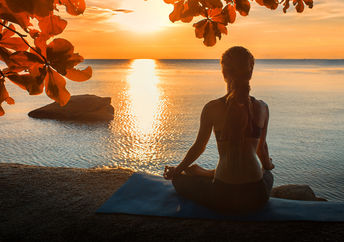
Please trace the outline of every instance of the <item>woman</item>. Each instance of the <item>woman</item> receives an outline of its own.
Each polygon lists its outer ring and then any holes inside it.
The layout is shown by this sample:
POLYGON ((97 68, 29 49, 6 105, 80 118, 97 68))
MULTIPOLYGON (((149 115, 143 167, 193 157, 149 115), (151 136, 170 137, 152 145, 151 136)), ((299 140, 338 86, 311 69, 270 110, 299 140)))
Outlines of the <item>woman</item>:
POLYGON ((223 54, 221 61, 223 77, 227 84, 227 93, 224 97, 211 101, 205 105, 202 111, 199 133, 196 140, 181 163, 176 167, 165 166, 164 179, 171 179, 177 193, 206 207, 228 214, 242 214, 260 210, 267 202, 273 185, 273 177, 270 171, 274 166, 269 155, 266 139, 269 116, 268 104, 249 95, 250 87, 249 82, 251 78, 254 65, 254 56, 245 48, 236 46, 229 49, 223 54), (203 153, 212 131, 214 130, 220 159, 215 170, 208 170, 196 165, 189 166, 203 153))

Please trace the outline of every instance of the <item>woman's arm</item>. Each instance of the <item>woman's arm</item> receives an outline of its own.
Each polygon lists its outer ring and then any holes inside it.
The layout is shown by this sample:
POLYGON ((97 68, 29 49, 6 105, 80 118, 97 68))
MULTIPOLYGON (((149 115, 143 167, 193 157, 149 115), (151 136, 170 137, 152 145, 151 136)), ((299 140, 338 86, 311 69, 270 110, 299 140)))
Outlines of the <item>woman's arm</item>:
POLYGON ((209 104, 205 105, 202 111, 201 115, 199 132, 198 133, 196 140, 187 153, 185 157, 181 163, 175 168, 173 170, 167 178, 167 179, 171 179, 176 175, 180 174, 181 172, 187 168, 202 154, 206 147, 206 145, 210 137, 213 125, 211 118, 209 104))
POLYGON ((267 132, 269 117, 269 112, 268 105, 266 104, 264 104, 265 108, 265 112, 266 116, 263 129, 262 130, 261 136, 259 140, 256 152, 260 160, 262 165, 265 170, 270 170, 274 168, 274 166, 270 157, 269 158, 269 154, 268 147, 266 141, 267 132))
POLYGON ((215 169, 206 169, 196 164, 194 164, 188 167, 184 170, 187 175, 200 176, 209 177, 213 178, 215 174, 215 169))

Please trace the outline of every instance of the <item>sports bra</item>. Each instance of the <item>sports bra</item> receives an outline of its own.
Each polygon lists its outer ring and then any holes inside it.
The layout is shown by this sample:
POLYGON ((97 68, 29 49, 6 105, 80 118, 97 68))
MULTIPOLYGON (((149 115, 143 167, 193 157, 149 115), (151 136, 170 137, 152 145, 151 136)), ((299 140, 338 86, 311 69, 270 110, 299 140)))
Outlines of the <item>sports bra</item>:
MULTIPOLYGON (((250 133, 248 129, 246 131, 246 137, 259 139, 261 135, 262 131, 262 128, 261 128, 255 123, 253 119, 252 120, 252 129, 250 133)), ((217 141, 226 141, 222 139, 221 138, 221 130, 215 130, 215 136, 217 141)), ((254 102, 255 100, 255 98, 251 96, 251 101, 254 102)), ((225 102, 225 97, 221 99, 225 102)))

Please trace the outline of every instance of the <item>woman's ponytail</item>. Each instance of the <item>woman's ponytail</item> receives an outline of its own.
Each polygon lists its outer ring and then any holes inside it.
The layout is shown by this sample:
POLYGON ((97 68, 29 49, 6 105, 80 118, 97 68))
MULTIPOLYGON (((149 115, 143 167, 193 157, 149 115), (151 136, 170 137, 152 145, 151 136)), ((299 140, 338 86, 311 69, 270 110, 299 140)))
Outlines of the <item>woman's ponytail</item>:
POLYGON ((249 80, 251 79, 254 63, 254 57, 248 50, 242 47, 232 47, 223 54, 221 62, 224 77, 227 82, 228 92, 226 100, 226 106, 225 121, 221 139, 229 141, 229 153, 233 159, 240 159, 242 149, 246 134, 251 132, 252 128, 252 116, 250 107, 251 103, 249 95, 250 89, 249 80))

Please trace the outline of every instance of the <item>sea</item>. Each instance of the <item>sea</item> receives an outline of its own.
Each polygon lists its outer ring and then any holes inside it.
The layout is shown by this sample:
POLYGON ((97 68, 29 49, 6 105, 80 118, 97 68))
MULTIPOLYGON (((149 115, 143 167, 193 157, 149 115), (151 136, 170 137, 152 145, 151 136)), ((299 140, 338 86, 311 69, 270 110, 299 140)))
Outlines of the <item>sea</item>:
MULTIPOLYGON (((141 59, 125 60, 92 59, 84 61, 80 68, 90 65, 93 69, 93 77, 85 82, 67 81, 67 87, 72 95, 85 94, 93 94, 111 98, 114 109, 114 120, 108 123, 82 123, 35 119, 28 117, 27 112, 52 102, 46 95, 30 96, 23 90, 8 81, 6 85, 10 94, 16 101, 15 105, 2 104, 6 112, 5 116, 0 117, 0 162, 57 167, 77 167, 81 168, 102 167, 126 167, 138 171, 161 175, 165 165, 177 165, 184 157, 197 135, 202 107, 209 101, 225 95, 226 86, 222 76, 219 60, 193 60, 189 59, 165 60, 141 59)), ((316 195, 332 201, 344 201, 344 60, 327 60, 257 59, 251 84, 251 95, 266 102, 269 106, 270 116, 267 139, 270 155, 275 165, 273 172, 275 179, 274 186, 289 184, 309 184, 316 195)), ((218 156, 215 138, 213 133, 205 151, 195 162, 205 168, 214 169, 218 161, 218 156)))

